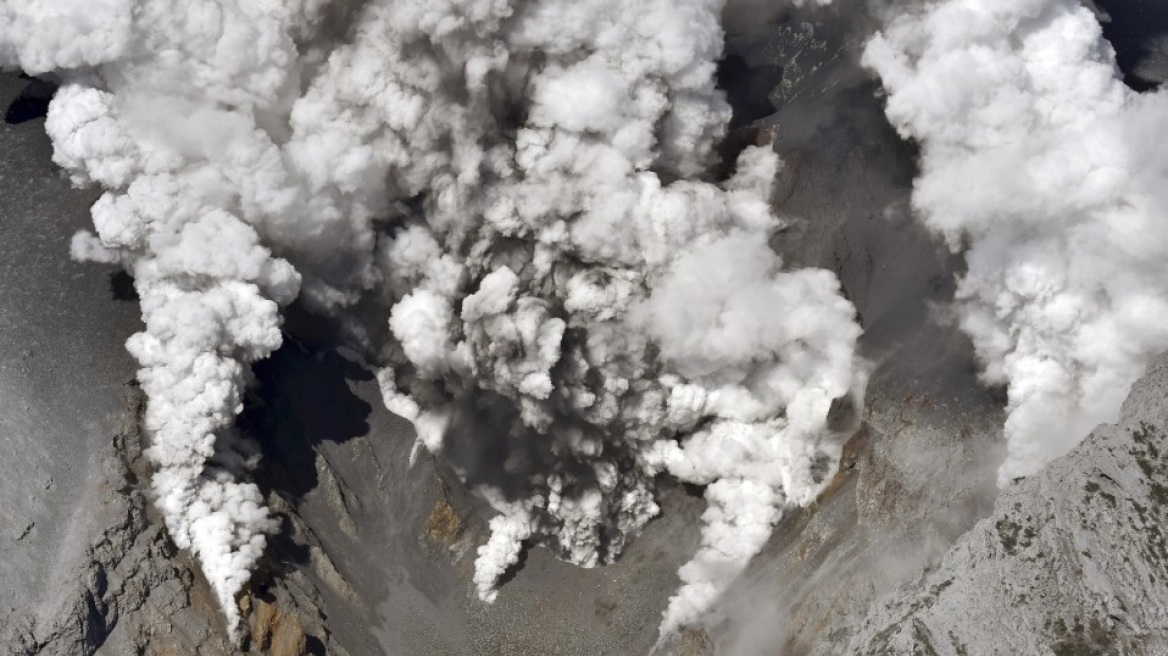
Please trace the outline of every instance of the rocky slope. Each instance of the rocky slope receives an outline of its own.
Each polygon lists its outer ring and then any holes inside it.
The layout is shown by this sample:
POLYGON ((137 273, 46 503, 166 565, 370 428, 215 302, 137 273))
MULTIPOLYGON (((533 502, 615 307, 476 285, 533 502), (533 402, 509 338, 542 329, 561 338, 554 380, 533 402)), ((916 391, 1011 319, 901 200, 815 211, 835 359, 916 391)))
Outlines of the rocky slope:
POLYGON ((87 207, 96 198, 92 192, 74 190, 50 161, 51 150, 37 114, 42 88, 7 74, 0 81, 0 103, 9 110, 0 130, 0 264, 0 416, 0 654, 91 654, 116 634, 138 625, 162 653, 220 653, 224 646, 216 616, 196 597, 193 573, 153 521, 129 464, 138 450, 137 417, 140 400, 126 382, 133 379, 133 363, 121 345, 136 328, 138 312, 120 278, 73 263, 65 257, 72 232, 88 222, 87 207))
MULTIPOLYGON (((868 654, 917 653, 947 655, 976 654, 1158 654, 1168 652, 1168 476, 1168 358, 1162 355, 1130 393, 1118 424, 1102 426, 1070 454, 1001 492, 992 515, 978 523, 944 558, 941 564, 907 589, 876 606, 843 652, 868 654)), ((841 653, 838 645, 824 644, 815 653, 841 653)))

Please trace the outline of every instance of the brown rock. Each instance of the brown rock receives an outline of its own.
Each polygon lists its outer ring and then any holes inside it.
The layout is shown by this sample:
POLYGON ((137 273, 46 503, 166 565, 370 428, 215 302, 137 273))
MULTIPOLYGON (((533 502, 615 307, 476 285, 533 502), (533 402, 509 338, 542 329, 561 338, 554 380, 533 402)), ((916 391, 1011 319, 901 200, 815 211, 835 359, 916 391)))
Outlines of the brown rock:
POLYGON ((435 505, 427 520, 425 532, 426 538, 435 544, 447 547, 452 547, 463 531, 463 524, 461 519, 450 504, 444 499, 440 499, 435 505))
POLYGON ((305 656, 307 652, 306 636, 298 619, 291 615, 281 612, 276 606, 261 599, 254 599, 254 612, 250 615, 251 633, 251 651, 276 656, 305 656))
POLYGON ((688 627, 673 635, 665 638, 663 642, 654 649, 651 656, 714 656, 715 650, 713 642, 704 630, 693 627, 688 627))

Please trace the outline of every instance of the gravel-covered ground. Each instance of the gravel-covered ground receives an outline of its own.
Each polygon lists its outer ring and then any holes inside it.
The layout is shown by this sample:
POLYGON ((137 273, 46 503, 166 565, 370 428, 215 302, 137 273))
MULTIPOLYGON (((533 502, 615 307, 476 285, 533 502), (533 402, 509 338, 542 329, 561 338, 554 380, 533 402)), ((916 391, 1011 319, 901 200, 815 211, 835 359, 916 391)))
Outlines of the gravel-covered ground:
MULTIPOLYGON (((0 362, 0 546, 0 616, 48 610, 64 595, 71 594, 72 577, 84 558, 84 550, 101 528, 92 522, 104 477, 101 459, 120 420, 123 406, 123 384, 134 375, 133 362, 122 346, 139 322, 136 303, 116 300, 108 273, 72 262, 68 256, 71 234, 88 223, 88 208, 97 195, 72 189, 66 176, 50 161, 51 148, 41 119, 31 118, 18 124, 0 124, 0 362)), ((0 77, 0 108, 10 108, 30 83, 11 74, 0 77)))

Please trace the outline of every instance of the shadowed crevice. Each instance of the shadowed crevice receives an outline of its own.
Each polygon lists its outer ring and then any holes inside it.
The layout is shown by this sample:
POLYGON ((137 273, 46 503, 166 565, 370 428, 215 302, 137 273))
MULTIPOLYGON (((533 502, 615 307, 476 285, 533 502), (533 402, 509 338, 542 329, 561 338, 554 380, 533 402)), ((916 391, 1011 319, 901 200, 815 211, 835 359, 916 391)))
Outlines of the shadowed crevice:
POLYGON ((27 76, 22 74, 22 78, 27 79, 28 83, 7 108, 5 114, 5 124, 16 125, 38 119, 44 118, 47 114, 50 102, 57 89, 57 85, 47 81, 27 76))

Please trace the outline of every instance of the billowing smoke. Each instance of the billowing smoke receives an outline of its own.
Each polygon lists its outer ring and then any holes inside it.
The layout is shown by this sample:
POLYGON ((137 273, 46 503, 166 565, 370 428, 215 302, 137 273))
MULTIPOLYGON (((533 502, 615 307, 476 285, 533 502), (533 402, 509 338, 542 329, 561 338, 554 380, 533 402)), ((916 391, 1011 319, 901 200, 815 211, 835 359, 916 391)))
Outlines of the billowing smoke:
POLYGON ((96 231, 74 239, 74 256, 122 264, 134 273, 147 329, 129 341, 147 395, 154 491, 175 541, 198 556, 233 627, 239 622, 233 597, 245 584, 273 524, 246 472, 256 459, 231 431, 251 364, 280 345, 280 306, 300 297, 311 310, 334 314, 373 355, 387 407, 415 423, 420 446, 444 459, 498 512, 476 562, 475 583, 483 600, 494 600, 499 580, 532 541, 583 567, 610 562, 658 511, 653 492, 661 474, 707 487, 701 549, 681 571, 682 587, 664 614, 663 632, 697 620, 764 544, 785 509, 812 501, 830 475, 865 380, 854 353, 859 329, 832 273, 820 270, 787 271, 768 243, 785 223, 771 209, 771 187, 782 165, 769 147, 746 148, 725 181, 707 177, 731 111, 712 81, 722 47, 721 0, 461 0, 261 3, 203 0, 178 11, 163 1, 106 0, 93 9, 74 2, 10 3, 0 10, 0 63, 38 74, 55 70, 63 83, 47 121, 57 160, 81 182, 95 182, 109 190, 92 209, 96 231))
POLYGON ((1116 420, 1121 403, 1151 357, 1168 347, 1168 189, 1163 182, 1168 171, 1168 98, 1163 93, 1137 94, 1124 86, 1095 16, 1075 0, 948 0, 896 18, 867 46, 865 62, 878 73, 888 91, 887 114, 903 135, 917 139, 924 149, 913 201, 926 222, 966 255, 968 269, 959 282, 960 323, 975 343, 988 382, 1008 385, 1008 457, 998 473, 1001 484, 1030 473, 1077 444, 1096 423, 1116 420))

